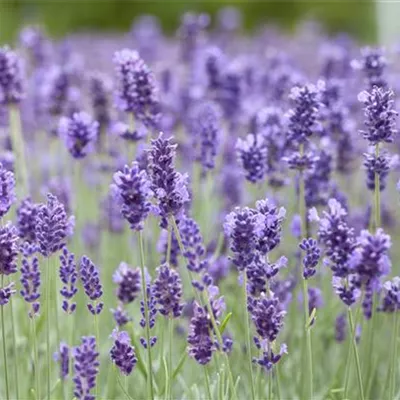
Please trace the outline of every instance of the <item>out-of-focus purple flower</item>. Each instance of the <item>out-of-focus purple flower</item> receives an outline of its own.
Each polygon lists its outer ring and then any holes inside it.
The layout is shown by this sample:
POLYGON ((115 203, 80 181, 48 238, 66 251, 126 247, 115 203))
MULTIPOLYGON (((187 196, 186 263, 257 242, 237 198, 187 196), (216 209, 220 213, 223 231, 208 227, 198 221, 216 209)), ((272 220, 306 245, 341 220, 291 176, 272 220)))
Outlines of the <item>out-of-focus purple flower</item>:
POLYGON ((214 260, 208 263, 208 272, 216 283, 220 280, 228 276, 230 270, 231 264, 227 256, 222 255, 220 256, 214 260))
POLYGON ((63 139, 68 150, 73 157, 79 159, 84 158, 92 149, 98 134, 99 127, 99 123, 93 120, 90 115, 84 112, 78 112, 73 114, 71 118, 65 117, 61 118, 58 129, 59 135, 63 139))
POLYGON ((74 254, 69 252, 65 246, 60 256, 60 264, 59 275, 60 279, 63 284, 60 294, 64 297, 62 304, 62 308, 66 313, 71 314, 75 311, 76 307, 76 303, 74 302, 70 303, 71 299, 75 296, 78 290, 76 285, 78 278, 78 273, 75 260, 74 254))
POLYGON ((67 236, 69 221, 63 204, 58 201, 57 197, 49 193, 47 195, 47 204, 40 204, 38 207, 35 230, 40 252, 43 256, 48 257, 52 254, 60 250, 65 244, 67 236))
POLYGON ((21 277, 20 279, 22 287, 20 293, 26 302, 31 304, 31 309, 29 312, 29 317, 32 318, 39 312, 40 306, 39 300, 40 296, 41 274, 39 266, 39 261, 37 257, 33 257, 31 261, 26 258, 22 259, 21 273, 21 277))
POLYGON ((289 169, 292 169, 300 171, 309 171, 307 172, 313 171, 319 158, 314 151, 307 151, 302 154, 296 151, 283 158, 283 161, 287 161, 289 169))
POLYGON ((303 278, 308 279, 315 275, 316 271, 316 267, 319 261, 321 253, 316 241, 311 238, 303 239, 299 245, 300 249, 305 252, 305 256, 303 258, 303 278))
POLYGON ((220 83, 216 95, 216 99, 223 109, 225 117, 229 120, 236 120, 240 114, 242 105, 243 89, 243 75, 234 62, 226 68, 221 76, 220 83))
POLYGON ((274 365, 278 363, 282 357, 283 354, 287 354, 287 348, 286 344, 282 344, 278 353, 274 352, 271 347, 270 350, 271 344, 265 339, 260 341, 256 336, 254 339, 257 348, 262 350, 262 355, 258 358, 254 358, 252 361, 263 367, 268 371, 272 369, 274 365))
POLYGON ((390 281, 383 283, 384 295, 382 299, 382 304, 379 309, 384 312, 398 312, 400 309, 400 278, 397 276, 390 281))
MULTIPOLYGON (((172 144, 170 139, 165 139, 161 132, 159 137, 151 142, 151 148, 149 154, 149 172, 152 185, 152 189, 157 200, 161 216, 166 219, 171 216, 179 219, 183 210, 184 205, 189 201, 189 194, 187 188, 187 174, 183 175, 175 170, 174 161, 176 154, 176 145, 172 144)), ((162 227, 166 228, 165 220, 162 227)))
POLYGON ((10 299, 12 295, 16 293, 15 287, 15 283, 13 282, 11 282, 11 283, 4 287, 0 288, 0 306, 3 306, 8 304, 10 299))
POLYGON ((90 303, 87 304, 88 309, 93 315, 100 314, 103 308, 103 302, 97 302, 102 297, 103 293, 102 285, 101 285, 99 272, 97 268, 89 258, 85 256, 81 257, 80 270, 80 277, 85 293, 94 304, 90 303))
POLYGON ((324 263, 330 268, 335 276, 341 277, 345 277, 349 274, 350 270, 349 262, 350 256, 355 246, 354 231, 347 223, 347 212, 335 198, 328 201, 328 210, 323 212, 321 219, 317 214, 315 209, 310 210, 310 219, 316 220, 319 224, 318 233, 318 241, 324 245, 326 258, 324 263))
POLYGON ((346 314, 344 313, 340 313, 342 314, 339 314, 335 321, 335 338, 337 342, 341 343, 345 341, 346 340, 347 332, 347 321, 346 314))
POLYGON ((111 309, 115 322, 119 328, 125 325, 131 321, 132 319, 127 313, 122 306, 120 303, 116 309, 111 309))
POLYGON ((112 361, 119 369, 126 376, 130 375, 134 368, 137 362, 137 360, 134 347, 131 344, 131 340, 128 333, 124 331, 119 332, 115 329, 112 334, 112 338, 114 339, 114 344, 110 351, 110 357, 112 361))
POLYGON ((111 129, 112 134, 113 134, 127 141, 132 142, 137 142, 146 137, 146 130, 134 129, 132 129, 129 125, 123 122, 117 122, 113 123, 111 129))
POLYGON ((364 111, 365 119, 364 124, 366 129, 360 131, 364 139, 368 140, 371 145, 375 145, 384 142, 389 143, 393 142, 395 134, 397 134, 396 121, 398 114, 393 107, 394 103, 394 94, 392 90, 387 90, 383 88, 374 87, 369 91, 363 91, 358 96, 359 101, 364 105, 364 111))
POLYGON ((31 59, 34 67, 40 67, 44 65, 49 55, 49 42, 41 28, 36 26, 26 26, 20 33, 20 41, 23 47, 28 50, 31 59))
POLYGON ((188 339, 187 337, 188 345, 188 350, 189 356, 193 357, 200 365, 205 365, 211 361, 212 355, 216 348, 215 343, 211 336, 211 331, 209 317, 205 309, 195 302, 194 305, 194 313, 190 321, 188 339))
POLYGON ((68 377, 70 370, 69 372, 70 367, 69 362, 70 364, 70 349, 68 345, 64 342, 61 342, 59 346, 59 351, 54 354, 54 360, 60 364, 60 379, 64 381, 68 377))
POLYGON ((128 49, 124 49, 115 53, 114 60, 115 67, 117 74, 117 105, 122 111, 134 113, 135 117, 147 126, 156 127, 160 118, 160 107, 158 97, 158 90, 154 75, 137 52, 128 49))
POLYGON ((297 214, 293 216, 290 227, 291 232, 294 237, 299 238, 300 238, 301 234, 302 224, 301 216, 298 214, 297 214))
POLYGON ((24 96, 23 82, 21 61, 18 55, 7 46, 5 47, 0 47, 0 104, 13 104, 20 103, 24 96))
POLYGON ((58 116, 62 114, 65 108, 71 83, 71 78, 65 69, 57 64, 48 69, 45 79, 41 88, 41 95, 47 111, 52 115, 58 116))
POLYGON ((221 113, 217 105, 211 102, 204 102, 195 107, 191 116, 191 125, 194 137, 194 141, 199 143, 200 150, 198 156, 204 171, 210 170, 215 167, 215 160, 217 153, 221 132, 220 119, 221 121, 221 113))
POLYGON ((267 339, 271 343, 276 339, 283 326, 283 320, 286 313, 281 307, 278 299, 273 295, 269 297, 263 295, 259 298, 250 297, 248 307, 258 335, 263 339, 267 339))
POLYGON ((75 397, 80 400, 95 400, 95 396, 91 394, 91 390, 96 387, 96 377, 99 371, 99 354, 96 350, 96 339, 92 336, 87 337, 82 337, 82 342, 80 346, 76 347, 71 351, 74 359, 74 376, 73 381, 75 385, 74 392, 75 397))
POLYGON ((241 169, 235 165, 231 164, 225 164, 221 172, 221 196, 224 201, 224 209, 229 210, 236 206, 242 202, 243 192, 243 177, 241 173, 241 169))
POLYGON ((227 6, 220 9, 217 15, 218 25, 219 29, 224 32, 232 34, 241 27, 242 23, 242 14, 240 10, 236 7, 232 6, 227 6))
POLYGON ((106 127, 109 123, 111 119, 110 112, 109 96, 111 91, 111 82, 108 76, 104 74, 99 72, 94 72, 90 77, 89 83, 90 89, 91 102, 95 118, 98 122, 101 127, 106 127))
POLYGON ((266 173, 267 165, 267 147, 264 138, 259 135, 254 135, 250 134, 244 139, 238 139, 236 145, 236 150, 239 164, 240 164, 247 180, 254 183, 262 181, 266 173))
POLYGON ((376 280, 390 272, 391 264, 388 254, 388 252, 391 246, 391 239, 389 235, 384 233, 383 228, 378 228, 375 234, 371 234, 368 230, 362 230, 357 240, 357 246, 353 251, 351 255, 350 262, 353 271, 354 271, 360 276, 362 283, 367 283, 376 280))
POLYGON ((363 72, 366 79, 366 82, 371 90, 374 86, 379 87, 385 87, 387 84, 386 78, 384 75, 385 70, 387 65, 387 61, 381 48, 374 48, 366 47, 361 50, 361 60, 353 60, 352 63, 353 68, 360 70, 363 72))
POLYGON ((205 254, 205 250, 203 242, 203 238, 201 234, 200 229, 198 225, 194 219, 185 216, 179 223, 179 230, 184 248, 185 248, 185 252, 184 256, 188 262, 187 267, 190 271, 196 272, 200 272, 206 265, 201 261, 201 257, 205 254))
POLYGON ((38 205, 32 202, 31 197, 23 199, 17 209, 17 224, 18 236, 23 240, 29 243, 36 243, 36 232, 35 228, 36 222, 36 217, 38 209, 38 205))
POLYGON ((15 181, 13 172, 9 171, 3 167, 2 163, 0 163, 0 219, 8 212, 12 205, 16 201, 15 190, 15 181))
POLYGON ((378 175, 379 179, 379 190, 382 191, 386 188, 386 180, 392 165, 397 162, 397 157, 390 157, 387 152, 381 152, 378 157, 373 151, 369 153, 364 153, 364 162, 363 164, 366 170, 367 174, 367 186, 369 190, 374 191, 375 189, 375 175, 378 175))
POLYGON ((225 232, 230 239, 230 247, 234 255, 232 260, 239 270, 242 270, 248 267, 254 260, 256 255, 255 252, 259 245, 259 240, 262 236, 265 225, 265 216, 246 206, 245 208, 237 208, 226 217, 224 228, 225 232))
POLYGON ((282 229, 282 225, 286 214, 286 210, 282 207, 278 208, 273 202, 267 199, 263 199, 256 202, 256 208, 259 213, 264 217, 264 224, 262 232, 260 236, 259 241, 257 248, 261 253, 266 254, 271 251, 278 246, 281 240, 282 229))
POLYGON ((223 53, 220 48, 213 46, 207 48, 204 53, 204 66, 208 82, 208 88, 211 90, 216 90, 220 85, 221 76, 224 66, 225 58, 223 53))
POLYGON ((53 194, 64 206, 67 214, 71 214, 71 202, 72 204, 71 197, 71 185, 69 180, 60 178, 59 177, 55 177, 50 179, 47 183, 46 187, 44 189, 44 194, 45 196, 48 192, 53 194))
POLYGON ((288 125, 288 141, 303 144, 314 134, 318 133, 321 129, 319 123, 319 111, 322 105, 320 99, 321 91, 324 87, 324 83, 320 80, 316 86, 311 84, 300 86, 295 86, 291 91, 289 96, 293 103, 293 108, 289 110, 288 115, 289 124, 288 125))
POLYGON ((357 276, 353 274, 348 276, 347 281, 343 278, 337 276, 333 276, 332 283, 333 289, 334 287, 335 292, 343 302, 343 303, 349 307, 357 301, 361 294, 359 287, 359 280, 357 276))
POLYGON ((124 220, 121 214, 120 207, 115 201, 115 197, 114 193, 110 192, 101 202, 101 219, 104 225, 103 228, 113 233, 122 233, 124 230, 124 220))
POLYGON ((131 32, 130 32, 134 41, 135 45, 138 49, 139 52, 145 60, 154 61, 162 44, 162 29, 160 22, 158 18, 152 15, 143 15, 136 18, 132 25, 131 32))
POLYGON ((18 243, 18 238, 17 233, 15 228, 10 222, 5 225, 0 227, 0 275, 9 275, 13 274, 17 272, 18 243))
POLYGON ((125 262, 121 262, 119 266, 113 275, 113 280, 118 286, 116 294, 118 299, 124 304, 128 304, 134 301, 140 293, 141 287, 141 275, 139 267, 134 269, 129 267, 125 262))
POLYGON ((177 318, 181 316, 183 308, 182 298, 183 292, 182 282, 178 272, 169 267, 169 266, 165 264, 157 268, 157 277, 154 282, 153 287, 153 292, 155 300, 158 306, 158 310, 163 316, 177 318))
POLYGON ((151 207, 150 199, 152 194, 151 187, 151 183, 145 170, 140 170, 137 162, 133 162, 131 168, 125 164, 124 170, 116 172, 113 177, 114 182, 111 188, 117 199, 120 204, 121 209, 121 213, 129 223, 132 230, 142 230, 144 221, 147 217, 150 211, 151 207))

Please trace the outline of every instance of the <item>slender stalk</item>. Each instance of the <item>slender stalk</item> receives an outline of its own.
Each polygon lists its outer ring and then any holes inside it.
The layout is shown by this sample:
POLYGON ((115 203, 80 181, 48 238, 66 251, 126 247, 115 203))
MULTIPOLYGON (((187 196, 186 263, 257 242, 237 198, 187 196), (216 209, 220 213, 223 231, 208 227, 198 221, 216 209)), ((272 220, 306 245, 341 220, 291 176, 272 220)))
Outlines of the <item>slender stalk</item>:
POLYGON ((147 343, 148 365, 147 369, 148 373, 148 391, 149 399, 154 400, 153 380, 152 357, 151 352, 150 339, 149 316, 148 304, 146 283, 145 278, 144 252, 143 245, 143 238, 142 231, 139 231, 138 233, 140 252, 141 264, 140 262, 141 272, 141 277, 142 287, 144 306, 144 310, 146 325, 146 339, 147 343))
POLYGON ((208 373, 206 365, 204 365, 203 368, 205 379, 207 394, 207 399, 212 399, 210 385, 209 380, 208 373))
POLYGON ((390 366, 391 371, 389 389, 389 396, 390 400, 395 398, 396 376, 397 355, 398 343, 398 315, 400 311, 396 309, 395 312, 393 332, 392 345, 391 350, 392 348, 391 368, 390 366))
MULTIPOLYGON (((272 368, 269 372, 268 370, 268 400, 272 400, 273 398, 273 381, 272 368)), ((271 351, 270 347, 268 351, 271 352, 271 351)), ((269 343, 269 347, 271 346, 269 343)))
POLYGON ((279 363, 275 366, 276 382, 276 386, 277 396, 278 400, 282 399, 281 398, 281 394, 280 379, 280 370, 279 363))
POLYGON ((12 342, 14 358, 13 368, 15 385, 16 389, 16 398, 18 399, 20 398, 19 393, 19 384, 18 364, 19 366, 18 357, 18 352, 16 342, 16 333, 15 324, 14 311, 13 300, 14 299, 10 298, 9 305, 11 322, 12 342))
POLYGON ((39 371, 38 350, 37 342, 36 329, 36 323, 34 315, 31 320, 32 327, 33 343, 34 366, 35 375, 36 393, 36 398, 39 399, 41 398, 40 393, 40 378, 39 371))
POLYGON ((355 325, 353 320, 352 313, 350 307, 348 307, 348 314, 350 329, 352 333, 354 332, 351 339, 356 366, 357 376, 359 388, 359 392, 360 398, 362 400, 364 400, 364 395, 362 378, 361 369, 358 351, 357 344, 355 338, 355 325))
POLYGON ((172 244, 172 230, 170 225, 168 222, 168 228, 167 247, 166 262, 170 267, 171 248, 172 244))
MULTIPOLYGON (((99 331, 98 316, 96 312, 94 315, 94 327, 95 331, 96 343, 99 354, 100 354, 100 340, 99 331)), ((95 397, 97 400, 98 396, 98 386, 97 382, 98 380, 96 378, 95 387, 95 397)), ((97 307, 97 301, 95 301, 94 304, 94 308, 96 311, 97 307)), ((101 360, 101 355, 99 355, 99 360, 101 360)))
POLYGON ((50 277, 50 259, 51 258, 47 257, 46 280, 46 337, 46 341, 47 363, 47 399, 51 398, 51 368, 52 362, 51 364, 50 341, 50 302, 50 286, 51 282, 50 277))
POLYGON ((168 394, 168 399, 172 400, 172 384, 173 376, 172 363, 173 347, 172 343, 173 335, 173 318, 170 316, 168 320, 168 327, 169 333, 168 331, 169 339, 169 344, 168 365, 169 375, 168 394))
POLYGON ((24 139, 23 139, 21 122, 19 109, 17 105, 9 105, 9 120, 12 145, 16 160, 15 164, 16 168, 17 182, 17 190, 20 197, 22 198, 27 196, 29 192, 29 188, 28 175, 26 163, 24 139))
POLYGON ((256 398, 254 381, 253 370, 253 364, 251 350, 251 342, 249 318, 248 306, 247 289, 247 275, 245 270, 243 273, 244 278, 243 283, 244 304, 246 323, 245 322, 246 338, 247 354, 248 362, 248 366, 250 373, 251 387, 251 391, 252 399, 255 400, 256 398))
MULTIPOLYGON (((6 400, 10 400, 9 389, 8 368, 7 356, 6 335, 5 327, 4 310, 4 306, 0 306, 1 314, 2 335, 3 357, 4 377, 5 381, 6 395, 6 400)), ((2 275, 1 280, 1 287, 4 287, 4 275, 2 275)))

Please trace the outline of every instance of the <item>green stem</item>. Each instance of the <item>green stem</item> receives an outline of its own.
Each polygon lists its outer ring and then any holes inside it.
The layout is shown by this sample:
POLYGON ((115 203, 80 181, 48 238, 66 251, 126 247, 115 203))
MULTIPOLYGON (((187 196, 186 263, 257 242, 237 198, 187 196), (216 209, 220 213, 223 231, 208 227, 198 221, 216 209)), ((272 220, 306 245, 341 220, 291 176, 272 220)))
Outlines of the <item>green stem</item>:
POLYGON ((391 367, 391 372, 389 390, 389 396, 390 400, 395 398, 396 375, 397 356, 398 342, 398 315, 400 311, 396 309, 395 312, 393 332, 392 345, 392 352, 391 367))
POLYGON ((172 242, 172 230, 169 222, 168 224, 168 228, 167 233, 168 231, 167 242, 167 247, 166 262, 169 267, 170 265, 171 250, 172 242))
MULTIPOLYGON (((2 335, 3 356, 4 366, 4 376, 5 380, 6 396, 6 400, 10 400, 9 390, 8 369, 7 356, 6 335, 5 327, 4 310, 4 305, 0 306, 1 312, 2 335)), ((4 275, 2 275, 1 282, 1 287, 4 287, 4 275)))
POLYGON ((20 116, 20 112, 17 105, 10 105, 9 110, 9 115, 10 133, 12 144, 13 150, 16 158, 15 162, 17 179, 17 187, 20 198, 26 197, 29 193, 29 186, 27 169, 26 165, 25 148, 24 141, 22 133, 22 129, 20 116))
POLYGON ((251 340, 249 318, 248 306, 247 289, 247 275, 245 270, 243 273, 244 278, 243 283, 244 301, 245 317, 246 321, 245 325, 246 335, 246 340, 248 360, 248 367, 250 372, 251 390, 252 399, 255 400, 256 398, 254 382, 253 371, 253 364, 251 350, 251 340))
POLYGON ((153 380, 152 357, 151 353, 150 338, 149 315, 148 304, 146 283, 145 276, 145 267, 143 243, 143 238, 142 231, 139 231, 138 234, 139 239, 140 255, 141 261, 140 265, 141 269, 141 277, 142 287, 144 306, 144 315, 146 323, 146 339, 147 343, 148 365, 147 369, 148 373, 148 381, 149 399, 154 400, 153 380))
POLYGON ((212 399, 210 386, 208 374, 207 367, 208 366, 204 365, 203 368, 205 379, 207 394, 207 399, 211 400, 212 399))
POLYGON ((39 367, 38 354, 38 350, 36 332, 36 323, 35 318, 33 315, 31 320, 32 326, 33 342, 34 368, 35 373, 36 391, 36 398, 38 399, 42 398, 40 396, 40 382, 39 367))
POLYGON ((273 398, 273 379, 272 370, 271 370, 269 371, 268 372, 268 400, 272 400, 273 398))
POLYGON ((353 349, 354 357, 356 364, 357 378, 358 380, 359 390, 360 400, 364 400, 363 382, 362 381, 361 369, 358 351, 357 345, 355 337, 355 325, 353 320, 352 313, 350 307, 348 309, 348 314, 350 329, 352 333, 352 336, 351 341, 353 349))
POLYGON ((50 305, 51 301, 50 300, 50 261, 49 257, 47 257, 46 280, 46 337, 46 341, 47 363, 47 399, 50 399, 51 391, 51 368, 52 362, 51 364, 50 341, 50 305))
POLYGON ((12 342, 14 358, 14 363, 13 367, 14 373, 14 379, 16 383, 15 385, 16 387, 16 398, 18 399, 20 398, 19 393, 19 387, 18 364, 19 366, 18 358, 18 354, 16 342, 16 333, 15 324, 14 311, 13 300, 11 297, 9 303, 10 310, 11 326, 12 338, 12 342))
POLYGON ((172 363, 173 347, 172 343, 173 335, 173 320, 172 316, 170 316, 168 321, 169 329, 169 345, 168 366, 169 374, 168 395, 168 400, 172 400, 172 386, 173 376, 172 363))
MULTIPOLYGON (((95 331, 96 343, 99 354, 99 361, 101 360, 100 349, 100 342, 99 329, 98 316, 96 312, 94 315, 94 327, 95 331)), ((95 387, 95 397, 97 400, 98 396, 98 387, 97 380, 96 378, 95 387)), ((97 307, 97 301, 95 301, 94 304, 94 308, 96 311, 97 307)))
POLYGON ((280 378, 280 369, 279 362, 275 367, 276 380, 276 384, 277 398, 279 400, 281 399, 281 395, 280 378))

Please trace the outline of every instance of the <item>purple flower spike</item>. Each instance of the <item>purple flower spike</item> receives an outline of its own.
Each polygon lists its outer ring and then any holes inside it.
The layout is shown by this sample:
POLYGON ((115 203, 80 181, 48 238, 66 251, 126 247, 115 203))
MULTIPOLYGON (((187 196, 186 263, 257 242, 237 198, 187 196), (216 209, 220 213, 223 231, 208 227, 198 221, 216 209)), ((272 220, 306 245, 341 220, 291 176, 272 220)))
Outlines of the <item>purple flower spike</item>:
POLYGON ((38 210, 38 205, 32 202, 32 200, 28 197, 22 201, 17 210, 17 224, 18 236, 25 241, 29 243, 36 243, 36 232, 35 228, 36 224, 36 218, 38 210))
POLYGON ((97 138, 99 127, 99 123, 91 118, 90 115, 84 112, 77 113, 74 113, 71 118, 65 117, 61 118, 60 120, 58 129, 59 135, 64 141, 66 146, 72 157, 79 159, 84 158, 92 149, 97 138))
POLYGON ((3 306, 8 304, 10 299, 12 295, 16 293, 15 286, 15 285, 13 282, 2 288, 0 288, 0 306, 3 306))
POLYGON ((321 253, 316 241, 313 238, 303 239, 299 246, 300 249, 306 253, 303 259, 303 278, 308 279, 315 275, 316 271, 316 267, 319 261, 321 253))
POLYGON ((54 360, 60 364, 60 379, 64 381, 68 376, 69 374, 70 350, 69 346, 64 342, 61 342, 59 347, 59 351, 54 354, 54 360))
POLYGON ((22 288, 20 292, 25 301, 31 304, 31 309, 28 315, 32 318, 39 312, 40 304, 37 300, 40 298, 40 294, 41 276, 39 265, 39 261, 37 257, 33 257, 31 261, 25 258, 22 259, 21 274, 21 282, 22 288))
POLYGON ((22 82, 22 73, 21 62, 17 54, 8 47, 2 47, 0 50, 0 104, 13 104, 18 103, 24 98, 24 92, 22 82))
POLYGON ((5 226, 0 227, 0 275, 9 275, 13 274, 17 271, 17 267, 18 245, 17 246, 18 238, 15 227, 8 222, 5 226))
POLYGON ((267 167, 267 147, 263 136, 249 134, 244 140, 239 138, 236 144, 236 151, 238 160, 244 172, 246 179, 251 182, 255 183, 263 180, 267 167))
POLYGON ((132 319, 127 313, 122 306, 123 305, 117 305, 119 306, 115 309, 111 309, 115 322, 118 327, 121 327, 132 321, 132 319))
POLYGON ((60 257, 60 266, 59 275, 63 285, 62 290, 61 288, 60 293, 64 298, 62 304, 62 308, 68 315, 74 312, 76 308, 76 302, 70 302, 71 300, 76 294, 78 290, 76 284, 78 277, 78 273, 75 260, 74 254, 69 252, 65 246, 60 257))
POLYGON ((16 201, 15 190, 15 181, 13 172, 9 171, 0 163, 0 219, 8 212, 12 205, 16 201))
POLYGON ((99 272, 97 268, 88 257, 84 256, 81 258, 80 271, 80 276, 85 293, 94 304, 88 303, 87 306, 90 312, 94 315, 98 314, 102 311, 103 307, 103 302, 96 302, 103 296, 103 291, 102 286, 100 280, 99 272))
POLYGON ((141 275, 139 267, 134 269, 129 267, 127 263, 121 262, 118 268, 113 275, 113 280, 118 286, 116 294, 118 299, 124 304, 128 304, 134 301, 140 293, 141 289, 141 275))
POLYGON ((47 197, 47 204, 39 204, 36 220, 36 236, 38 241, 40 253, 44 256, 47 257, 58 251, 65 245, 69 226, 69 221, 63 204, 58 201, 57 197, 54 196, 48 192, 47 197))
POLYGON ((158 304, 158 309, 161 314, 167 317, 177 318, 181 316, 183 308, 182 298, 183 294, 182 282, 178 272, 169 267, 169 266, 165 264, 157 268, 157 277, 154 282, 153 287, 153 291, 156 303, 158 304))
MULTIPOLYGON (((170 216, 177 218, 181 216, 184 206, 189 200, 189 194, 187 188, 187 174, 183 175, 175 170, 174 162, 176 154, 176 145, 171 144, 170 139, 165 139, 161 132, 157 140, 152 140, 149 155, 149 172, 152 185, 152 189, 158 202, 159 207, 162 218, 166 219, 170 216)), ((165 220, 162 227, 166 228, 165 220)))
POLYGON ((134 368, 137 362, 137 360, 134 347, 131 344, 131 340, 128 333, 124 331, 119 332, 114 329, 112 336, 115 341, 113 346, 110 351, 110 356, 112 361, 119 369, 126 376, 130 375, 134 368))
POLYGON ((111 187, 112 192, 114 193, 121 208, 121 213, 125 219, 129 222, 131 230, 142 230, 144 221, 147 217, 151 209, 150 199, 152 194, 151 187, 151 183, 145 170, 140 170, 137 162, 133 162, 131 167, 125 165, 124 169, 115 173, 113 179, 114 182, 111 187))
POLYGON ((111 84, 110 80, 107 76, 99 72, 97 73, 93 73, 90 77, 89 85, 90 87, 90 92, 92 107, 94 112, 95 118, 101 126, 107 126, 111 119, 110 112, 109 95, 111 91, 111 84))
POLYGON ((99 362, 98 360, 99 354, 96 350, 96 341, 95 337, 92 336, 88 337, 82 337, 82 343, 80 346, 73 348, 74 366, 74 370, 75 372, 73 380, 74 384, 75 384, 74 395, 78 400, 95 400, 95 396, 91 394, 91 390, 96 386, 96 377, 99 371, 99 362))
POLYGON ((380 310, 384 312, 398 312, 400 309, 400 278, 396 276, 390 281, 385 282, 383 285, 384 291, 384 295, 382 300, 382 304, 380 310))
POLYGON ((371 145, 375 145, 384 142, 389 143, 393 142, 394 137, 397 133, 396 123, 396 119, 398 115, 394 108, 394 94, 392 90, 387 90, 383 88, 373 87, 369 92, 367 91, 361 92, 358 97, 359 101, 364 105, 364 111, 365 119, 364 124, 366 129, 360 131, 364 139, 368 140, 371 145))
POLYGON ((114 62, 117 75, 117 105, 122 111, 134 113, 135 117, 147 126, 153 127, 157 127, 160 117, 160 107, 158 97, 158 92, 154 75, 137 52, 128 49, 124 49, 115 53, 114 58, 114 62))
POLYGON ((345 313, 339 314, 335 321, 335 338, 337 342, 341 343, 345 341, 346 340, 347 332, 347 318, 345 313))
POLYGON ((283 354, 287 354, 287 348, 286 344, 282 344, 278 353, 274 352, 272 349, 268 350, 268 341, 261 341, 255 340, 257 348, 263 349, 261 358, 254 358, 252 361, 263 367, 268 371, 272 369, 274 365, 278 363, 282 357, 283 354))
POLYGON ((374 86, 379 87, 385 87, 387 84, 384 74, 387 65, 387 61, 385 57, 382 49, 378 48, 374 48, 366 47, 361 50, 362 60, 355 60, 352 62, 352 66, 357 69, 362 70, 365 76, 366 81, 371 90, 374 86))

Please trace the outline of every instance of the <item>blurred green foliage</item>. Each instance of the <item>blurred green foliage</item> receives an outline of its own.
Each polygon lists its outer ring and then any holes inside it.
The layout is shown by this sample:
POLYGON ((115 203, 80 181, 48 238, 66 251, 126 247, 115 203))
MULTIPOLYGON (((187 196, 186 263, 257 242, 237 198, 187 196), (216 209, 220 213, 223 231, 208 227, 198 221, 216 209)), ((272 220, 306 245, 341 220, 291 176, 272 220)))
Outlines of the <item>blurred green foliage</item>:
POLYGON ((298 19, 311 17, 322 21, 329 31, 348 31, 364 41, 370 41, 376 39, 376 19, 375 4, 373 0, 270 0, 262 1, 242 0, 236 1, 220 0, 216 1, 208 0, 204 1, 158 0, 139 1, 131 0, 0 0, 0 42, 13 40, 21 25, 29 23, 40 23, 45 25, 49 33, 54 36, 60 36, 70 32, 92 29, 113 30, 128 30, 135 16, 142 14, 153 14, 159 16, 166 31, 171 32, 176 29, 181 14, 186 11, 204 11, 214 14, 223 6, 234 5, 243 11, 245 28, 248 29, 262 22, 272 21, 289 28, 293 26, 298 19))

